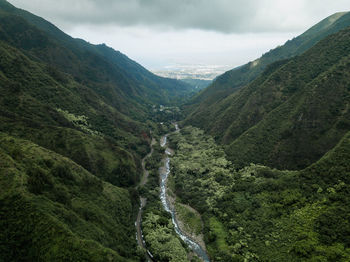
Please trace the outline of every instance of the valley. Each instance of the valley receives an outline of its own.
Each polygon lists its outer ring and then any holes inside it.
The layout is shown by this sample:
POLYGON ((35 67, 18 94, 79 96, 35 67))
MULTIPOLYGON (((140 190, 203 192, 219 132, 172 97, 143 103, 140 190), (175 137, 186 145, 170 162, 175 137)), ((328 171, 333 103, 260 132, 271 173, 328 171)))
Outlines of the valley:
POLYGON ((329 16, 300 35, 251 62, 223 73, 213 79, 215 72, 203 67, 181 71, 182 81, 154 74, 122 53, 103 44, 95 45, 81 39, 73 38, 42 18, 12 5, 7 0, 0 1, 0 261, 139 261, 182 262, 186 261, 251 262, 350 261, 350 12, 341 12, 329 16))
MULTIPOLYGON (((170 158, 169 158, 172 154, 172 150, 167 145, 167 139, 170 134, 167 134, 162 137, 161 141, 164 141, 161 145, 165 150, 166 157, 161 161, 165 164, 159 169, 160 177, 160 188, 161 186, 160 198, 163 206, 166 211, 171 214, 172 222, 174 226, 175 231, 180 237, 196 254, 202 261, 209 262, 209 259, 206 253, 205 245, 203 241, 204 240, 198 241, 198 236, 196 240, 190 237, 190 234, 184 230, 184 222, 179 219, 179 213, 177 212, 175 207, 176 203, 176 195, 173 195, 173 192, 169 192, 168 180, 171 172, 170 165, 170 158)), ((179 132, 180 130, 177 124, 174 124, 176 129, 174 132, 179 132)))

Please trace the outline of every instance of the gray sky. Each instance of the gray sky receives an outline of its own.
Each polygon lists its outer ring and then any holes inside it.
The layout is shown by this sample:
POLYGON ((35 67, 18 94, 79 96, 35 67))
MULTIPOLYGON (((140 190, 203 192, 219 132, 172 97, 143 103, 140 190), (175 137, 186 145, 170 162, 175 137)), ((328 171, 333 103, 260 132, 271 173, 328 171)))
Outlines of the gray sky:
POLYGON ((350 0, 195 0, 58 0, 8 0, 14 5, 34 13, 50 21, 72 36, 82 38, 92 43, 104 43, 124 53, 133 59, 150 69, 172 64, 198 64, 238 66, 259 57, 264 53, 291 38, 298 35, 324 18, 336 12, 350 10, 350 0))

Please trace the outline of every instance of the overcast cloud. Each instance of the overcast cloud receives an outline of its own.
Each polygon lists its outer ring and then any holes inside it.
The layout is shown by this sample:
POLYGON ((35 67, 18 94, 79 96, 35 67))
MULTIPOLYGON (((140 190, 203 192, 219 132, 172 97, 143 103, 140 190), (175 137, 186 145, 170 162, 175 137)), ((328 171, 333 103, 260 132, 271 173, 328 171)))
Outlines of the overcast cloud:
POLYGON ((52 22, 68 33, 95 43, 104 42, 121 51, 147 66, 151 65, 150 60, 153 56, 153 64, 157 60, 172 61, 179 57, 193 57, 188 62, 209 63, 213 63, 217 55, 217 63, 235 65, 246 62, 284 42, 290 38, 296 36, 324 18, 336 12, 350 10, 350 0, 198 0, 58 0, 8 0, 14 5, 32 12, 52 22))
POLYGON ((310 22, 316 17, 324 17, 333 12, 340 11, 350 7, 349 0, 258 0, 73 0, 30 0, 12 0, 11 2, 26 9, 35 10, 65 24, 73 26, 77 24, 113 24, 125 26, 146 25, 157 27, 166 27, 178 29, 193 29, 210 30, 228 33, 295 31, 302 29, 306 22, 310 22))

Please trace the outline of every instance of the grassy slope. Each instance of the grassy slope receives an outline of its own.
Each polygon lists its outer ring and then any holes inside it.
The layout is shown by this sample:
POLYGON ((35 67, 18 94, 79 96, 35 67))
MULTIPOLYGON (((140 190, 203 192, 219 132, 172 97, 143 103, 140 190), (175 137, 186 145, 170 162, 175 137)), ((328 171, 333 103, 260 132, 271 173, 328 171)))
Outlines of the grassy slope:
POLYGON ((303 53, 319 41, 327 36, 345 28, 350 25, 350 13, 337 13, 325 19, 311 28, 303 34, 289 41, 284 45, 270 51, 257 60, 227 72, 216 79, 211 86, 203 91, 192 100, 188 107, 189 114, 186 120, 186 123, 197 126, 211 132, 212 135, 222 138, 221 134, 227 130, 229 122, 218 132, 211 130, 216 126, 223 124, 218 122, 221 118, 222 111, 228 111, 230 106, 233 102, 234 98, 231 94, 235 93, 239 89, 243 87, 258 77, 268 66, 277 61, 281 61, 303 53), (231 103, 226 98, 231 96, 231 103))
POLYGON ((251 162, 264 164, 282 169, 298 169, 306 167, 317 160, 326 152, 335 146, 350 127, 349 102, 350 102, 349 77, 350 58, 347 54, 350 50, 350 29, 341 32, 322 41, 303 55, 292 60, 279 67, 269 74, 263 76, 254 83, 237 94, 236 101, 222 116, 222 122, 226 121, 231 123, 224 135, 223 142, 229 144, 226 149, 230 159, 235 159, 240 166, 245 165, 251 162))
POLYGON ((146 153, 147 145, 141 136, 143 126, 119 113, 94 92, 77 83, 68 76, 62 74, 58 77, 50 71, 46 65, 32 60, 18 50, 0 42, 0 52, 1 72, 0 77, 2 96, 0 100, 1 118, 0 130, 15 136, 25 138, 68 157, 95 174, 115 184, 119 183, 108 178, 122 163, 130 168, 128 173, 135 176, 130 176, 133 183, 137 180, 134 158, 139 159, 140 155, 146 153), (84 115, 87 119, 87 124, 80 120, 75 122, 66 115, 58 111, 58 108, 77 116, 84 115), (134 152, 134 157, 124 149, 134 152))
MULTIPOLYGON (((118 186, 130 187, 136 184, 139 178, 139 159, 148 151, 147 134, 148 126, 133 119, 143 119, 147 114, 145 107, 134 98, 132 85, 106 81, 106 72, 114 74, 117 70, 96 53, 90 53, 80 59, 79 55, 88 51, 74 52, 80 47, 75 46, 72 50, 66 45, 30 24, 20 17, 4 12, 2 0, 0 6, 0 88, 1 92, 0 103, 1 160, 1 229, 8 228, 2 232, 0 239, 1 245, 0 260, 23 261, 52 261, 57 260, 86 261, 124 261, 124 258, 137 259, 133 220, 133 205, 137 200, 132 193, 104 182, 108 181, 118 186), (135 106, 128 107, 130 100, 135 106), (52 64, 51 58, 57 62, 52 64), (95 71, 91 65, 96 65, 95 71)), ((129 78, 120 71, 114 76, 121 81, 129 78)))
POLYGON ((201 234, 202 230, 202 223, 200 215, 193 210, 189 207, 180 203, 177 201, 175 205, 176 213, 179 220, 183 222, 186 232, 197 235, 201 234))
POLYGON ((132 258, 135 256, 135 243, 133 235, 133 223, 131 217, 131 203, 128 191, 116 187, 102 181, 68 159, 25 140, 21 140, 0 132, 0 184, 2 189, 0 194, 1 234, 0 240, 1 244, 0 257, 9 261, 112 261, 126 261, 120 256, 132 258))
POLYGON ((217 261, 241 261, 245 259, 255 261, 348 261, 350 257, 349 222, 350 211, 349 207, 350 141, 349 131, 335 148, 331 150, 316 163, 301 171, 281 171, 258 165, 252 165, 238 171, 234 171, 234 167, 226 160, 219 147, 215 146, 207 136, 197 136, 200 131, 187 127, 181 130, 181 135, 175 135, 170 138, 176 149, 176 153, 172 161, 176 190, 185 202, 188 202, 199 210, 203 216, 205 225, 204 233, 209 253, 217 261), (219 167, 226 164, 225 171, 219 167), (205 159, 197 157, 205 155, 205 159))
POLYGON ((80 39, 74 39, 62 32, 56 27, 43 19, 23 10, 17 9, 4 0, 0 0, 0 10, 3 12, 1 22, 4 26, 1 35, 4 40, 11 42, 11 44, 24 49, 43 61, 57 67, 61 70, 74 76, 77 80, 94 89, 107 98, 119 111, 135 118, 144 115, 145 107, 145 103, 160 103, 164 104, 176 102, 188 96, 191 88, 186 84, 176 80, 163 78, 156 76, 123 54, 110 48, 105 45, 92 45, 80 39), (24 23, 31 25, 33 27, 24 26, 24 23))
POLYGON ((320 42, 302 55, 292 59, 280 61, 269 66, 259 78, 221 102, 207 116, 198 115, 195 121, 207 123, 206 130, 222 143, 227 145, 226 150, 231 160, 235 160, 241 167, 252 162, 265 164, 275 167, 293 169, 306 167, 318 159, 336 144, 348 129, 348 109, 349 97, 348 82, 349 40, 349 29, 346 29, 320 42), (216 116, 211 122, 207 122, 210 116, 216 116))
POLYGON ((265 167, 251 167, 249 177, 237 176, 236 184, 232 186, 231 192, 224 196, 224 200, 219 206, 228 216, 222 220, 232 234, 230 243, 245 242, 237 251, 244 253, 252 252, 258 255, 261 261, 346 261, 350 260, 349 221, 349 198, 350 150, 349 152, 350 134, 348 133, 339 143, 339 144, 316 163, 301 171, 293 172, 272 170, 265 167))

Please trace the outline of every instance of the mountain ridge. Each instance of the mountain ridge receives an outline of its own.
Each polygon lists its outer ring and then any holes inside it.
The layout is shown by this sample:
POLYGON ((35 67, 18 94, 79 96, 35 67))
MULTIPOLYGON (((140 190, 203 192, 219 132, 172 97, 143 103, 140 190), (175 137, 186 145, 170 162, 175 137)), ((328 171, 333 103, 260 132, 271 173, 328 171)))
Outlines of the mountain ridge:
POLYGON ((143 255, 137 249, 134 233, 133 217, 138 206, 138 193, 134 188, 140 178, 142 157, 148 153, 151 128, 156 135, 157 125, 150 120, 154 104, 172 104, 187 97, 188 85, 175 80, 157 77, 126 56, 104 45, 93 46, 82 40, 71 38, 49 22, 28 12, 17 9, 5 1, 0 0, 0 117, 0 138, 1 186, 0 201, 1 228, 9 229, 0 233, 0 260, 8 258, 19 261, 29 260, 42 261, 53 260, 78 261, 137 261, 143 255))
POLYGON ((204 239, 211 259, 219 261, 348 261, 350 257, 349 221, 350 92, 350 27, 337 30, 350 21, 350 13, 339 13, 327 18, 304 34, 304 43, 293 40, 289 44, 292 54, 306 47, 305 52, 293 57, 282 49, 269 52, 276 61, 259 67, 258 61, 239 68, 243 87, 226 97, 217 98, 232 90, 230 73, 214 82, 213 86, 224 83, 223 93, 211 97, 213 104, 202 103, 199 108, 206 111, 195 111, 182 123, 203 126, 206 132, 189 125, 170 135, 174 119, 182 116, 178 105, 187 99, 193 89, 175 80, 157 77, 123 54, 105 45, 92 45, 80 39, 73 39, 45 20, 0 0, 0 229, 0 261, 144 261, 146 251, 136 247, 134 222, 139 208, 140 195, 148 199, 147 207, 143 210, 149 227, 149 238, 145 238, 147 245, 166 258, 178 253, 185 259, 187 250, 174 231, 170 215, 160 207, 158 170, 165 150, 154 144, 153 156, 144 163, 149 171, 149 181, 145 187, 139 185, 142 168, 141 159, 149 152, 151 141, 167 132, 169 146, 173 149, 169 184, 178 201, 192 206, 201 213, 204 239), (325 27, 337 31, 314 44, 315 35, 325 27), (218 145, 208 133, 214 135, 218 145))
POLYGON ((188 115, 184 123, 193 122, 195 125, 208 131, 208 122, 211 121, 215 122, 217 106, 224 107, 223 100, 258 77, 265 70, 267 66, 275 62, 284 60, 300 54, 304 52, 323 38, 344 28, 350 25, 350 12, 340 12, 332 15, 324 19, 297 37, 287 41, 284 45, 271 50, 259 58, 253 61, 226 72, 216 78, 212 85, 195 96, 184 108, 188 115), (201 125, 196 122, 196 118, 202 118, 209 115, 210 120, 201 125), (337 19, 331 22, 329 21, 337 19))

